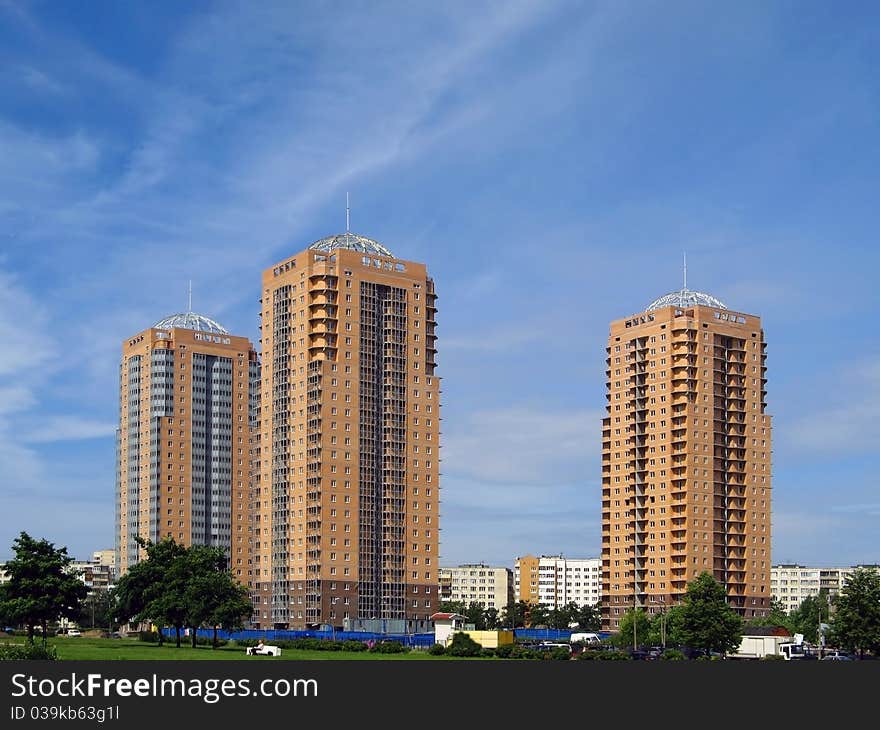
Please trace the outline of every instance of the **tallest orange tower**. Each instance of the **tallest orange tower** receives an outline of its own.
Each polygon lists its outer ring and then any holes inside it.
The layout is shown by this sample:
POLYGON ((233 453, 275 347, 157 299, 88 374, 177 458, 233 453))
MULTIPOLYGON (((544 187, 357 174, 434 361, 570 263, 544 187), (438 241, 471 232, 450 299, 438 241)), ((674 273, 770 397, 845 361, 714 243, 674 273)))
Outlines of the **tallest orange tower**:
POLYGON ((349 232, 320 240, 263 272, 261 306, 262 369, 253 449, 252 522, 253 590, 259 606, 255 618, 261 628, 300 628, 328 624, 342 628, 399 631, 427 630, 438 603, 440 381, 435 372, 436 336, 436 293, 424 264, 399 259, 379 242, 349 232))

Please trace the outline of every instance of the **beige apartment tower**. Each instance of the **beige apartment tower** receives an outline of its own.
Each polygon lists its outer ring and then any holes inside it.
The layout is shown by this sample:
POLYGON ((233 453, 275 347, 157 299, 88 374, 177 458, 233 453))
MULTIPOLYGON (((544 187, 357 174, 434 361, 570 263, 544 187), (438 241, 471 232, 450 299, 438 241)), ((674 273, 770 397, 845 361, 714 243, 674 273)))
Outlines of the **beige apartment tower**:
POLYGON ((223 547, 230 555, 230 567, 241 582, 247 580, 248 546, 249 419, 259 371, 256 350, 246 338, 230 335, 225 328, 207 317, 190 312, 169 316, 123 343, 120 371, 120 424, 117 432, 116 567, 119 576, 140 559, 141 551, 134 539, 139 536, 155 542, 169 535, 182 544, 205 544, 223 547))
POLYGON ((771 418, 766 412, 766 345, 759 317, 732 311, 714 297, 685 288, 654 301, 644 312, 611 323, 606 362, 607 402, 602 434, 602 607, 604 628, 615 631, 623 614, 635 606, 654 614, 681 600, 689 582, 706 570, 726 587, 730 604, 746 619, 767 614, 770 600, 771 531, 771 418))
POLYGON ((353 629, 424 630, 438 605, 440 380, 435 373, 435 290, 424 264, 400 260, 378 242, 350 233, 325 238, 264 272, 261 303, 262 372, 259 389, 258 425, 253 441, 252 532, 254 623, 261 628, 301 628, 324 624, 353 629))

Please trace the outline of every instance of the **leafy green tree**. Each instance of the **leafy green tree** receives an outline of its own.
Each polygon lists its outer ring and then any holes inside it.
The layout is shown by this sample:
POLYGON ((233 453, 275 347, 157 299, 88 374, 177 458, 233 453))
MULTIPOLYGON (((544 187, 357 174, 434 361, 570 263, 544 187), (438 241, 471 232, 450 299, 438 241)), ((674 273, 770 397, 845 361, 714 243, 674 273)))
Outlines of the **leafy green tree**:
POLYGON ((253 608, 247 589, 237 583, 227 568, 227 557, 223 548, 200 545, 193 545, 188 548, 184 557, 188 583, 185 593, 185 600, 187 607, 187 625, 190 629, 192 646, 196 646, 197 630, 200 626, 211 626, 213 630, 212 646, 216 648, 218 626, 228 629, 240 628, 246 618, 252 614, 253 608))
POLYGON ((465 615, 468 606, 462 601, 444 601, 440 603, 439 611, 446 613, 457 613, 461 615, 465 615))
POLYGON ((794 622, 786 610, 784 604, 776 597, 771 598, 769 613, 765 616, 749 618, 748 626, 762 627, 766 626, 781 627, 785 628, 792 634, 796 633, 794 622))
POLYGON ((43 642, 46 638, 48 623, 63 618, 76 619, 80 611, 80 604, 89 591, 75 571, 70 568, 73 558, 68 556, 66 547, 57 548, 45 539, 36 540, 23 530, 13 543, 14 558, 4 565, 9 581, 0 587, 0 613, 13 623, 24 623, 27 627, 29 643, 34 643, 35 626, 41 627, 43 642))
POLYGON ((175 564, 186 554, 186 548, 169 536, 156 543, 137 538, 137 542, 146 552, 145 558, 134 565, 117 582, 116 596, 117 600, 116 613, 119 623, 138 622, 149 622, 158 625, 160 644, 163 639, 162 626, 175 626, 177 646, 180 647, 180 631, 184 624, 186 616, 185 607, 181 608, 183 596, 168 595, 179 589, 182 595, 179 566, 175 564))
POLYGON ((528 626, 533 628, 538 627, 547 626, 550 618, 550 610, 543 605, 539 603, 528 604, 527 615, 528 626))
POLYGON ((485 610, 484 605, 480 602, 471 601, 464 612, 467 624, 473 624, 476 630, 483 630, 486 628, 486 624, 484 612, 485 610))
POLYGON ((485 621, 487 629, 493 630, 499 627, 500 623, 500 617, 498 609, 493 607, 491 607, 486 609, 485 614, 485 621))
POLYGON ((227 580, 223 581, 217 595, 217 600, 209 621, 213 629, 213 636, 212 647, 217 648, 217 630, 218 626, 224 630, 231 631, 243 628, 245 620, 252 615, 254 608, 247 588, 236 582, 230 574, 226 573, 227 580))
POLYGON ((524 627, 529 608, 529 604, 525 600, 520 600, 512 604, 505 606, 501 614, 500 622, 502 626, 509 628, 520 628, 524 627))
POLYGON ((585 605, 578 608, 577 612, 572 619, 577 622, 578 629, 589 631, 599 631, 601 628, 601 613, 598 605, 595 606, 585 605))
POLYGON ((665 616, 665 626, 666 642, 667 646, 680 646, 685 644, 683 636, 683 620, 684 610, 682 605, 674 605, 667 609, 665 616))
POLYGON ((643 609, 630 609, 620 618, 619 631, 612 639, 613 643, 620 648, 646 645, 652 643, 651 628, 651 622, 647 614, 643 609))
POLYGON ((77 622, 80 626, 94 628, 108 628, 112 627, 114 616, 114 596, 112 590, 104 588, 91 590, 82 603, 77 622))
POLYGON ((154 544, 142 540, 147 557, 133 566, 117 585, 119 611, 121 616, 139 621, 150 621, 161 626, 175 627, 176 645, 180 646, 182 629, 189 628, 191 637, 191 646, 196 647, 197 628, 210 625, 214 630, 213 645, 217 645, 217 628, 221 626, 228 629, 240 628, 253 609, 247 589, 238 584, 228 570, 226 553, 222 548, 202 545, 180 546, 171 537, 154 544))
POLYGON ((693 648, 719 652, 723 654, 735 651, 741 643, 743 623, 741 617, 728 605, 725 588, 709 573, 705 571, 689 584, 682 606, 681 625, 681 633, 684 643, 693 648))
POLYGON ((558 629, 568 629, 570 614, 567 607, 563 607, 552 608, 549 612, 547 620, 547 624, 549 628, 558 629))
POLYGON ((826 589, 821 589, 819 596, 807 596, 789 618, 787 627, 793 633, 802 633, 807 641, 813 643, 818 642, 820 624, 828 622, 829 607, 826 589))
POLYGON ((841 594, 836 597, 833 603, 834 609, 831 625, 832 633, 837 644, 863 656, 866 651, 880 649, 880 572, 874 569, 860 568, 848 576, 841 594))

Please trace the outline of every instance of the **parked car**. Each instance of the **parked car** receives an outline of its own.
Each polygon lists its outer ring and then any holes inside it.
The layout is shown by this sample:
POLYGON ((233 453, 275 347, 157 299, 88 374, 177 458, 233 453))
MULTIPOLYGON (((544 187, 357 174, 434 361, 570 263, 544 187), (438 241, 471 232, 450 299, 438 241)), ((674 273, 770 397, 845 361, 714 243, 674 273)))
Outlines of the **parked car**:
POLYGON ((853 658, 847 654, 836 651, 832 651, 822 658, 823 661, 853 661, 853 658))
POLYGON ((68 629, 66 633, 66 636, 71 637, 81 637, 82 635, 79 629, 68 629))

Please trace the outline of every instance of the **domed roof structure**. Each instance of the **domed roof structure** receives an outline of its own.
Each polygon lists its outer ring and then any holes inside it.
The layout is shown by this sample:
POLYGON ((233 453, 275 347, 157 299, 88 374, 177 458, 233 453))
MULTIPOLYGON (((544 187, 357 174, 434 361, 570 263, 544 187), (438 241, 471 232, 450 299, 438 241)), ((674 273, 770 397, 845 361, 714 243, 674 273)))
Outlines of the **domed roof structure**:
POLYGON ((308 249, 329 252, 338 249, 346 249, 372 255, 379 255, 393 258, 394 256, 388 249, 373 239, 347 232, 321 239, 310 245, 308 249))
POLYGON ((727 309, 726 305, 716 298, 706 293, 690 290, 685 287, 680 290, 669 293, 655 300, 647 307, 646 311, 653 311, 664 307, 671 306, 682 308, 697 306, 707 306, 722 309, 727 309))
POLYGON ((172 315, 163 319, 152 326, 159 329, 169 329, 176 328, 206 332, 217 334, 229 334, 228 330, 214 320, 199 314, 192 312, 185 312, 172 315))

